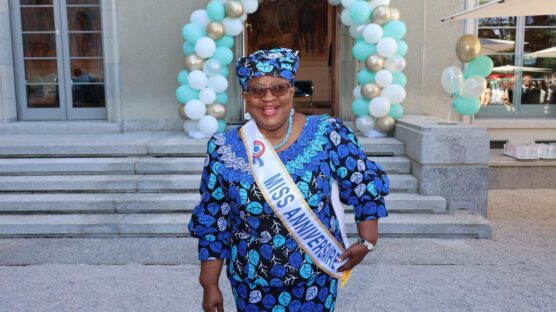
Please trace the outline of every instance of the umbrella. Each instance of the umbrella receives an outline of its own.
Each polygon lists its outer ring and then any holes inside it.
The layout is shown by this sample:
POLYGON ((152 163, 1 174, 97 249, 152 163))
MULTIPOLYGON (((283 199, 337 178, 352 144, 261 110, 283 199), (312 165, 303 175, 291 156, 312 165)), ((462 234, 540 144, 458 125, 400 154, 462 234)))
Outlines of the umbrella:
POLYGON ((487 38, 478 38, 480 39, 481 47, 481 54, 486 55, 508 50, 513 50, 515 45, 515 41, 487 38))
POLYGON ((548 68, 527 67, 519 66, 508 65, 504 65, 504 66, 495 67, 493 68, 493 72, 502 73, 512 73, 518 70, 525 72, 551 72, 552 70, 548 68))
POLYGON ((556 58, 556 46, 546 49, 542 50, 527 54, 526 56, 528 57, 543 58, 556 58))
POLYGON ((556 0, 494 0, 479 6, 455 14, 442 19, 442 21, 457 19, 482 18, 516 16, 531 16, 556 14, 556 0))

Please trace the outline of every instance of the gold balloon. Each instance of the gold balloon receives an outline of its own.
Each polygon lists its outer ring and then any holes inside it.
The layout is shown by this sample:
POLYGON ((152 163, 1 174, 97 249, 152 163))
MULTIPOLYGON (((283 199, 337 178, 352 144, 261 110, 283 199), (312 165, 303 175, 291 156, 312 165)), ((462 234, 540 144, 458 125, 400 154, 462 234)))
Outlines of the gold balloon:
POLYGON ((218 119, 223 119, 226 115, 226 108, 224 105, 216 103, 212 104, 207 106, 207 114, 212 116, 218 119))
POLYGON ((400 13, 399 9, 395 8, 390 8, 390 19, 393 20, 399 20, 400 18, 400 13))
POLYGON ((185 105, 179 105, 178 112, 179 112, 179 116, 184 120, 188 120, 188 119, 185 113, 185 105))
POLYGON ((377 55, 370 55, 366 60, 365 64, 367 68, 368 69, 372 71, 377 72, 382 69, 384 68, 384 60, 381 56, 377 55))
POLYGON ((372 22, 377 24, 382 25, 389 21, 391 16, 391 12, 389 7, 387 6, 382 5, 377 7, 372 11, 372 19, 371 17, 372 22))
POLYGON ((217 22, 210 22, 207 26, 207 33, 209 37, 215 40, 219 39, 224 35, 225 31, 224 27, 221 23, 217 22))
POLYGON ((456 46, 456 54, 459 60, 464 63, 468 62, 477 56, 480 52, 481 46, 479 38, 474 35, 467 34, 463 36, 458 39, 456 46))
POLYGON ((369 100, 370 100, 381 95, 381 88, 377 85, 373 83, 368 83, 361 86, 361 93, 363 97, 369 100))
POLYGON ((388 116, 383 116, 385 117, 378 118, 375 123, 375 129, 380 132, 384 133, 388 133, 394 129, 396 121, 392 117, 388 116))
POLYGON ((243 6, 240 2, 236 1, 230 1, 227 1, 226 6, 227 17, 228 16, 232 18, 238 18, 242 16, 244 12, 244 10, 243 6))
POLYGON ((184 64, 186 69, 191 72, 191 71, 196 70, 201 70, 203 66, 204 60, 196 54, 193 54, 186 57, 185 60, 184 64))

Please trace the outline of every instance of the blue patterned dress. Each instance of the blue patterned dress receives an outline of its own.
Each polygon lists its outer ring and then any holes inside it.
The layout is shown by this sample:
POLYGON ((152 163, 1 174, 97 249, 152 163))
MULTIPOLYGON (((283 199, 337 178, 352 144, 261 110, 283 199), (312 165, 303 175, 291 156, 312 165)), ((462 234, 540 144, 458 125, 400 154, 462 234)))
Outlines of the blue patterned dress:
MULTIPOLYGON (((298 245, 264 199, 251 174, 245 149, 237 128, 214 136, 209 141, 200 188, 201 200, 194 210, 189 227, 192 236, 199 238, 199 260, 225 259, 227 263, 227 275, 231 283, 238 311, 333 311, 337 292, 337 281, 319 269, 298 245)), ((330 199, 332 178, 338 181, 341 202, 353 206, 356 223, 387 216, 384 200, 389 191, 389 180, 382 168, 367 159, 353 132, 336 119, 324 116, 308 116, 304 128, 296 141, 289 147, 278 154, 309 205, 322 222, 340 242, 341 236, 338 223, 330 199)))

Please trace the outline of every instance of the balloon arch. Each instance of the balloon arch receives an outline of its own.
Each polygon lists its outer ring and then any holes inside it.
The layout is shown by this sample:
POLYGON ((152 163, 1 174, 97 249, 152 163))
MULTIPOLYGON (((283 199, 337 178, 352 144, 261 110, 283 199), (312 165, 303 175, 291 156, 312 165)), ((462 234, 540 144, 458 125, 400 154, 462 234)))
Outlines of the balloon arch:
MULTIPOLYGON (((392 130, 396 120, 403 115, 402 103, 406 97, 405 86, 408 80, 402 72, 406 66, 405 56, 409 48, 403 39, 406 33, 406 25, 400 20, 400 13, 398 9, 390 7, 390 0, 328 0, 330 5, 341 5, 343 9, 340 16, 341 23, 348 26, 350 35, 354 38, 352 53, 358 63, 357 85, 353 91, 352 113, 356 116, 355 126, 365 136, 383 136, 392 130)), ((211 0, 205 9, 194 11, 190 17, 190 22, 183 26, 182 34, 185 39, 183 50, 185 56, 185 68, 177 76, 179 86, 176 91, 176 98, 180 102, 179 113, 184 120, 184 128, 189 136, 198 138, 210 136, 215 133, 224 131, 226 124, 224 120, 226 114, 228 79, 229 72, 228 67, 235 58, 231 49, 234 44, 234 37, 241 34, 248 14, 254 13, 258 8, 259 0, 211 0)))

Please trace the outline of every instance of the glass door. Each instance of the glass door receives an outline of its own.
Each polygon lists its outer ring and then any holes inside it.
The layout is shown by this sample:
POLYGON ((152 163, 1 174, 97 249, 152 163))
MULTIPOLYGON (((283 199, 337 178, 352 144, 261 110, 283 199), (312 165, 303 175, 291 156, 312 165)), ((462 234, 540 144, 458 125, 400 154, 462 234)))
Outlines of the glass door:
POLYGON ((20 119, 25 120, 63 120, 86 119, 106 119, 107 115, 106 111, 104 85, 104 72, 100 10, 100 0, 11 0, 14 34, 14 53, 16 64, 16 79, 20 119))

